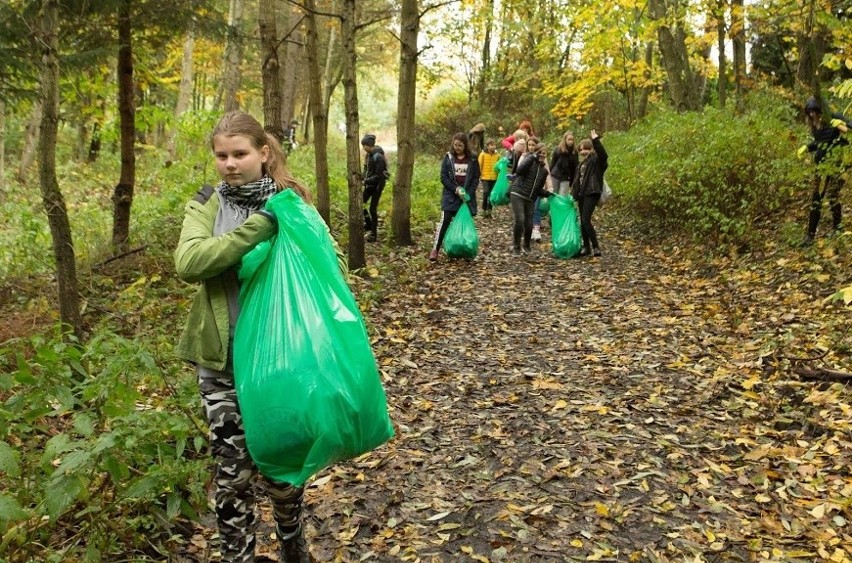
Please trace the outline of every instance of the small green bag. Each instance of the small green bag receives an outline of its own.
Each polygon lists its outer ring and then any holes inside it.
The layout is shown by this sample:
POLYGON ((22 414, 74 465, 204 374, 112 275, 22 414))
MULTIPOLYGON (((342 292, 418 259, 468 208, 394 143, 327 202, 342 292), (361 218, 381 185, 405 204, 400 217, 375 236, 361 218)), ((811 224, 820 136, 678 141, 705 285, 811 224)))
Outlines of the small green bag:
POLYGON ((548 199, 552 200, 550 205, 552 228, 552 253, 558 258, 572 258, 579 250, 582 243, 581 233, 573 200, 565 196, 555 195, 548 199))
POLYGON ((262 474, 275 481, 301 486, 310 476, 336 462, 356 457, 388 441, 394 434, 387 408, 386 398, 361 312, 340 270, 330 234, 318 212, 289 188, 269 199, 266 208, 278 218, 279 232, 274 238, 257 246, 242 259, 240 309, 234 336, 234 378, 249 453, 262 474))
POLYGON ((463 203, 448 228, 444 239, 443 246, 444 250, 449 257, 458 258, 466 258, 470 259, 475 258, 478 252, 478 248, 479 240, 474 221, 469 208, 468 203, 463 203))
POLYGON ((493 167, 498 172, 498 176, 493 188, 489 196, 489 200, 492 206, 508 205, 510 202, 509 190, 510 186, 508 178, 508 161, 505 157, 501 157, 493 167))

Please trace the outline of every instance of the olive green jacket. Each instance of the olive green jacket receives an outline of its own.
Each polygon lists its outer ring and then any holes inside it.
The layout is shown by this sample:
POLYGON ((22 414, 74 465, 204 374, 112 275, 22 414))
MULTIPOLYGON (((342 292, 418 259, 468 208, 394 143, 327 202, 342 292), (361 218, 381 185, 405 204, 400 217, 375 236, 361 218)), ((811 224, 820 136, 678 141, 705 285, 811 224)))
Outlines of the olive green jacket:
POLYGON ((224 370, 227 360, 230 324, 227 297, 221 274, 229 268, 240 263, 243 256, 261 242, 270 238, 276 233, 276 226, 263 214, 252 214, 239 228, 220 236, 213 236, 213 227, 219 206, 218 194, 206 195, 202 190, 195 198, 187 203, 180 238, 174 254, 177 275, 186 282, 202 282, 193 301, 185 328, 176 348, 177 355, 200 366, 220 371, 224 370))

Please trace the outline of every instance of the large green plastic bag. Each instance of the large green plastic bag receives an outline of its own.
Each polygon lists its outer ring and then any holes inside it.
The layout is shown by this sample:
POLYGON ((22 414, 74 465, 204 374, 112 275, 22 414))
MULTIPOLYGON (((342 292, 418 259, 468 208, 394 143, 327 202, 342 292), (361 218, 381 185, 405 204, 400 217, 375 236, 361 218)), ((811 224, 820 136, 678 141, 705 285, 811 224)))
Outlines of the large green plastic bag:
POLYGON ((550 209, 552 229, 552 253, 559 258, 572 258, 579 250, 582 243, 581 233, 573 200, 568 197, 556 194, 551 197, 550 209))
POLYGON ((382 444, 393 436, 386 400, 362 316, 338 266, 332 239, 319 214, 289 188, 271 198, 265 207, 279 219, 279 235, 257 247, 244 257, 241 268, 240 315, 235 329, 234 352, 234 376, 249 453, 263 476, 300 487, 311 475, 336 462, 358 456, 382 444))
POLYGON ((449 257, 460 258, 475 258, 478 252, 479 238, 476 229, 474 221, 469 209, 468 203, 463 203, 448 228, 444 239, 443 246, 444 250, 449 257))
POLYGON ((501 157, 493 167, 498 172, 498 176, 489 196, 489 200, 492 206, 508 205, 510 203, 508 173, 509 162, 505 157, 501 157))

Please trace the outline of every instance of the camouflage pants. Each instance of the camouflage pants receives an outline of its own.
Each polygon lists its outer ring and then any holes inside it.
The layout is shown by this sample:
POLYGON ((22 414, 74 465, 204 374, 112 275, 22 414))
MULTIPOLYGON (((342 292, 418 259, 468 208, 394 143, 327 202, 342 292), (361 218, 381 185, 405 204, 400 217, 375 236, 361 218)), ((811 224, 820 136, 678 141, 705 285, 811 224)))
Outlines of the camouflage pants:
MULTIPOLYGON (((254 562, 255 536, 255 484, 257 469, 250 457, 246 445, 241 415, 234 386, 233 372, 224 372, 198 367, 198 376, 202 399, 209 426, 212 451, 216 465, 215 472, 215 507, 221 544, 222 562, 249 563, 254 562)), ((298 529, 301 515, 303 488, 284 483, 276 483, 264 478, 266 490, 272 505, 279 538, 289 536, 298 529)))

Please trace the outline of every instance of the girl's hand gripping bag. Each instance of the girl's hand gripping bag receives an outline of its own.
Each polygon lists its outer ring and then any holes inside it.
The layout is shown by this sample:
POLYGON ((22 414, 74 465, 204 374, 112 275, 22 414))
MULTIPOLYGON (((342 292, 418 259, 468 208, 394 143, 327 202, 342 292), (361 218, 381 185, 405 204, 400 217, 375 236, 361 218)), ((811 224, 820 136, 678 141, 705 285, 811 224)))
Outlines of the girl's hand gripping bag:
POLYGON ((317 211, 288 188, 270 199, 265 208, 278 218, 279 231, 276 237, 258 246, 244 257, 241 269, 240 313, 234 333, 234 374, 248 450, 261 473, 275 481, 301 485, 314 474, 338 461, 354 458, 384 443, 394 435, 385 396, 362 315, 340 270, 330 234, 317 211))

